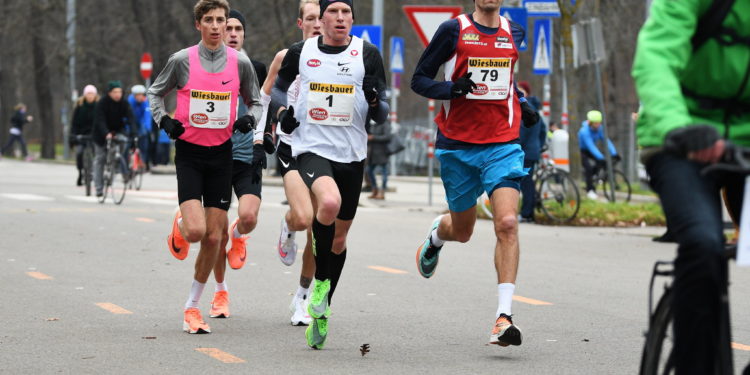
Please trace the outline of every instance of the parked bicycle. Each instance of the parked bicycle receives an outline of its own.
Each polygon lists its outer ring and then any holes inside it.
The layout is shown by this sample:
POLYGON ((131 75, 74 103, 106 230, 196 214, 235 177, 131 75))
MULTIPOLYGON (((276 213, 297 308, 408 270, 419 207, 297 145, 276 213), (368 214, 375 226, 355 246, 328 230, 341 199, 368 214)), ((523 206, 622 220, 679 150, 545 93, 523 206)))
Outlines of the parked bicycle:
POLYGON ((122 150, 128 142, 128 138, 123 135, 107 135, 106 144, 106 160, 104 165, 103 178, 103 194, 99 199, 100 204, 106 200, 107 196, 110 196, 115 204, 121 204, 124 198, 128 183, 130 174, 127 163, 123 155, 122 150))
MULTIPOLYGON (((673 291, 670 283, 664 284, 664 292, 653 309, 654 282, 657 277, 666 277, 671 280, 674 276, 674 261, 657 261, 653 269, 649 289, 649 324, 641 360, 640 375, 671 374, 675 372, 675 361, 673 327, 673 291)), ((722 278, 720 288, 721 313, 716 318, 719 324, 719 340, 716 346, 718 362, 714 374, 733 374, 733 362, 731 344, 731 336, 728 289, 729 284, 728 275, 728 262, 736 257, 737 245, 727 245, 724 250, 721 274, 722 278)), ((745 157, 750 155, 750 150, 728 145, 729 162, 724 162, 707 167, 703 170, 704 174, 710 171, 726 171, 744 174, 750 174, 750 161, 745 157)), ((744 374, 750 373, 750 365, 745 370, 744 374)))
POLYGON ((86 196, 91 196, 93 176, 93 163, 95 151, 93 147, 92 138, 90 135, 75 135, 75 138, 78 145, 83 148, 83 167, 81 171, 83 178, 83 184, 85 188, 85 192, 86 196))
MULTIPOLYGON (((534 176, 536 183, 536 210, 541 212, 552 221, 556 223, 567 223, 574 219, 580 208, 580 193, 577 185, 568 172, 556 166, 553 161, 549 159, 548 154, 544 153, 534 176)), ((484 214, 492 219, 493 216, 490 201, 486 193, 478 198, 477 204, 484 214)))

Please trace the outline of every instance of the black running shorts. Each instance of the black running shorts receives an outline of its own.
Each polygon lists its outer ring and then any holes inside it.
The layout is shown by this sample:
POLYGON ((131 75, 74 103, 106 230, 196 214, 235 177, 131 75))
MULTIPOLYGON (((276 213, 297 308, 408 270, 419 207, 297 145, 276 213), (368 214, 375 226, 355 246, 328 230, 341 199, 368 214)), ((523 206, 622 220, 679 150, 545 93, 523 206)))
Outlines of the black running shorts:
POLYGON ((210 207, 228 210, 230 205, 232 186, 232 145, 231 140, 217 146, 200 146, 178 139, 175 144, 175 162, 178 186, 178 199, 180 204, 186 201, 195 199, 202 200, 204 207, 210 207))
POLYGON ((297 156, 297 163, 301 177, 307 186, 311 188, 314 181, 322 176, 328 176, 333 178, 337 185, 341 196, 341 206, 337 218, 341 220, 353 220, 357 211, 362 185, 364 169, 364 161, 346 163, 334 162, 317 155, 310 153, 305 153, 297 156))
POLYGON ((298 170, 298 164, 296 160, 292 155, 292 151, 291 146, 285 143, 280 141, 276 151, 281 165, 280 171, 282 178, 288 172, 294 170, 298 170))
POLYGON ((251 165, 238 160, 233 160, 232 177, 232 184, 235 194, 239 200, 242 195, 251 194, 261 198, 262 179, 255 183, 253 183, 253 178, 254 172, 251 165))

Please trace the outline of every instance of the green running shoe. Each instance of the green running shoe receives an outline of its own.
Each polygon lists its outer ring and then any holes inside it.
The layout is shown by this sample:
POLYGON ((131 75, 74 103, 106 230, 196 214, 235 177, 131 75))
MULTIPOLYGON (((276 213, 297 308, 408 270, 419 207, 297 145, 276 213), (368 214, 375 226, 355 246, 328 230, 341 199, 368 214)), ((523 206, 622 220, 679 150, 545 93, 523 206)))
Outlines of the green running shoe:
POLYGON ((312 322, 306 329, 305 333, 308 346, 314 349, 318 350, 323 349, 327 335, 328 331, 328 318, 319 318, 321 319, 314 318, 312 322))
POLYGON ((433 222, 426 238, 416 253, 416 259, 418 270, 423 277, 430 278, 434 273, 438 263, 439 258, 439 254, 442 248, 432 245, 431 240, 431 234, 439 225, 443 215, 439 215, 433 222))
POLYGON ((315 319, 326 318, 331 314, 328 304, 328 296, 330 289, 330 280, 328 279, 321 281, 316 279, 313 291, 310 296, 310 301, 308 305, 308 312, 311 317, 315 319))

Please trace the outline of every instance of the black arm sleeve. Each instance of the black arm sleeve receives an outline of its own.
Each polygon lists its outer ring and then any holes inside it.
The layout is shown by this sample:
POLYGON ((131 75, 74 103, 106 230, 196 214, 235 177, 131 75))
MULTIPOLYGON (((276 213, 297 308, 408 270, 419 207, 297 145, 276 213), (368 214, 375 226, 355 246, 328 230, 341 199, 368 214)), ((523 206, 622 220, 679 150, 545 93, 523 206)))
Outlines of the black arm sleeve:
POLYGON ((372 120, 379 124, 383 123, 387 119, 389 112, 389 106, 386 100, 386 88, 387 90, 383 61, 378 49, 372 44, 368 42, 365 42, 363 56, 366 76, 373 76, 377 78, 377 88, 379 95, 378 105, 374 107, 369 107, 369 113, 372 120))

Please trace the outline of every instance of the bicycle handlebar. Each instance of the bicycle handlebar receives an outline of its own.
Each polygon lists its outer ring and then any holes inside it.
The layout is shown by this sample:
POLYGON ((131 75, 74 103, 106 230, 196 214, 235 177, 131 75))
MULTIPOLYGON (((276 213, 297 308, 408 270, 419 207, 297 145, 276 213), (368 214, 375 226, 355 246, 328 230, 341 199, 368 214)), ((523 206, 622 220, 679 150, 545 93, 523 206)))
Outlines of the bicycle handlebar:
POLYGON ((708 166, 702 169, 701 174, 705 176, 706 175, 713 172, 727 172, 741 174, 750 174, 750 148, 733 144, 734 143, 726 142, 725 151, 719 162, 708 166))

